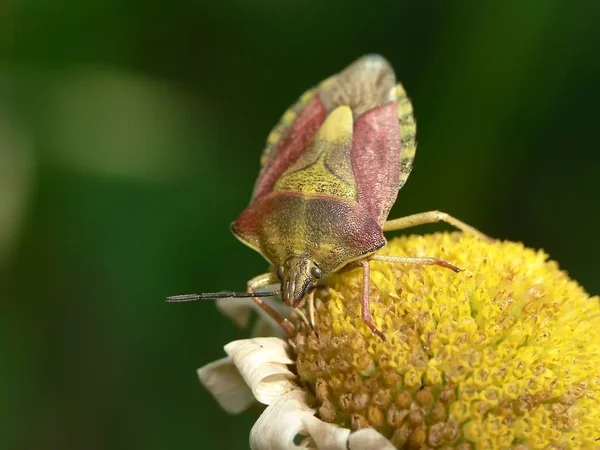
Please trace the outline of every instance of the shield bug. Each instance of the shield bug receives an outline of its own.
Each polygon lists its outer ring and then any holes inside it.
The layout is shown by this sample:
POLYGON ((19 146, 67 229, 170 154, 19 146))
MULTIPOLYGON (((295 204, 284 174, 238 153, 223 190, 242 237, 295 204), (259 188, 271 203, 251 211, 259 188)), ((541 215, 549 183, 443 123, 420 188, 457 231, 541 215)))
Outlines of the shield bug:
POLYGON ((382 56, 367 55, 305 93, 284 115, 268 137, 262 156, 260 173, 255 185, 250 204, 231 226, 232 233, 244 243, 262 254, 271 264, 271 271, 248 281, 248 291, 244 293, 195 294, 169 297, 172 302, 222 297, 250 297, 280 323, 283 329, 291 336, 294 326, 260 299, 275 292, 254 293, 256 289, 276 283, 281 285, 280 293, 285 304, 296 308, 302 306, 322 276, 350 267, 363 267, 362 318, 371 331, 384 338, 372 320, 369 307, 370 275, 369 262, 373 260, 401 263, 444 266, 458 272, 458 268, 446 261, 431 257, 394 257, 375 254, 387 244, 383 232, 403 229, 422 224, 444 221, 464 231, 486 239, 490 239, 472 227, 442 212, 432 211, 387 221, 388 214, 411 171, 416 151, 416 128, 412 105, 401 84, 396 84, 394 70, 382 56))

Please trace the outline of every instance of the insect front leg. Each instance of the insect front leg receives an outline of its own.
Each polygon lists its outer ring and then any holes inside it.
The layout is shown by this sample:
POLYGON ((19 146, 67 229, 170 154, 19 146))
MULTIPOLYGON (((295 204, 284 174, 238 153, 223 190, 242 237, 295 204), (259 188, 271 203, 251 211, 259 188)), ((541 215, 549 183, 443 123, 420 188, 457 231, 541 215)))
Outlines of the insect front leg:
POLYGON ((445 222, 457 228, 467 234, 473 235, 487 242, 491 242, 494 240, 475 228, 443 212, 437 211, 430 211, 428 212, 420 213, 391 220, 386 221, 383 226, 383 231, 392 231, 404 229, 420 225, 441 222, 439 221, 445 222))
POLYGON ((363 282, 361 300, 361 317, 364 322, 374 334, 378 335, 381 339, 386 340, 385 335, 376 326, 373 320, 370 310, 370 268, 368 260, 362 260, 360 263, 363 269, 363 282))
MULTIPOLYGON (((270 316, 274 319, 289 337, 292 337, 294 330, 293 324, 260 298, 255 296, 251 297, 254 302, 270 316)), ((247 292, 254 293, 258 288, 266 286, 275 282, 278 282, 271 273, 265 273, 249 280, 247 286, 247 292)))

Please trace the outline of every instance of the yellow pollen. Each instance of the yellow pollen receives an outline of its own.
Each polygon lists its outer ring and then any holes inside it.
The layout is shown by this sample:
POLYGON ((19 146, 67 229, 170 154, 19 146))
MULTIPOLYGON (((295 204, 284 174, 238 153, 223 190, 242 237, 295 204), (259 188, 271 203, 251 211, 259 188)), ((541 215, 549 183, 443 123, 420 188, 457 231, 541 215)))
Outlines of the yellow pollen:
POLYGON ((371 310, 376 325, 387 336, 385 341, 373 334, 361 320, 360 297, 363 273, 359 268, 329 276, 326 287, 316 290, 315 330, 302 321, 296 321, 297 370, 301 381, 315 394, 320 419, 354 429, 373 426, 399 448, 490 449, 596 449, 600 448, 600 298, 589 296, 542 252, 529 249, 518 243, 504 242, 486 243, 457 232, 394 239, 379 253, 397 256, 433 256, 442 258, 464 269, 459 275, 442 267, 402 265, 371 261, 371 310))

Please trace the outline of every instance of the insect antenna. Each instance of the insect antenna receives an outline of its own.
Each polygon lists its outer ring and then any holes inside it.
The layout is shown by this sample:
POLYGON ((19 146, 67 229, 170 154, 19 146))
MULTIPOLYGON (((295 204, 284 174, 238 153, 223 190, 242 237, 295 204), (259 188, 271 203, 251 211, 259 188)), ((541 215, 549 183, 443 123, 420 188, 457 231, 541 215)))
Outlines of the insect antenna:
POLYGON ((251 293, 249 292, 223 292, 213 293, 191 294, 176 295, 167 297, 165 302, 188 302, 200 300, 208 300, 224 298, 240 298, 263 297, 268 297, 281 294, 281 291, 277 290, 278 291, 258 292, 251 293))

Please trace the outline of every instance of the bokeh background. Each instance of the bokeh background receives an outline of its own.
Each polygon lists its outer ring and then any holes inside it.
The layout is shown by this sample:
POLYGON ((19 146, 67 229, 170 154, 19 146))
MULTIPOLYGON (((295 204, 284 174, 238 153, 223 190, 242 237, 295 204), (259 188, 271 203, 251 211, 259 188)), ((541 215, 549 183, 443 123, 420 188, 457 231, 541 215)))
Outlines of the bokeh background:
MULTIPOLYGON (((223 355, 222 344, 246 334, 218 314, 212 302, 166 306, 162 298, 173 293, 244 289, 246 280, 267 268, 262 258, 230 235, 228 226, 247 204, 258 169, 259 156, 267 134, 284 110, 306 89, 368 52, 380 52, 392 62, 414 103, 419 126, 416 167, 392 212, 392 217, 434 209, 444 210, 498 237, 520 241, 545 250, 591 293, 600 292, 598 223, 599 207, 600 3, 591 1, 463 2, 254 1, 148 2, 143 1, 5 0, 0 5, 0 369, 0 449, 147 449, 246 448, 253 412, 231 419, 198 384, 195 368, 223 355)), ((445 227, 428 226, 410 231, 422 233, 445 227)))

